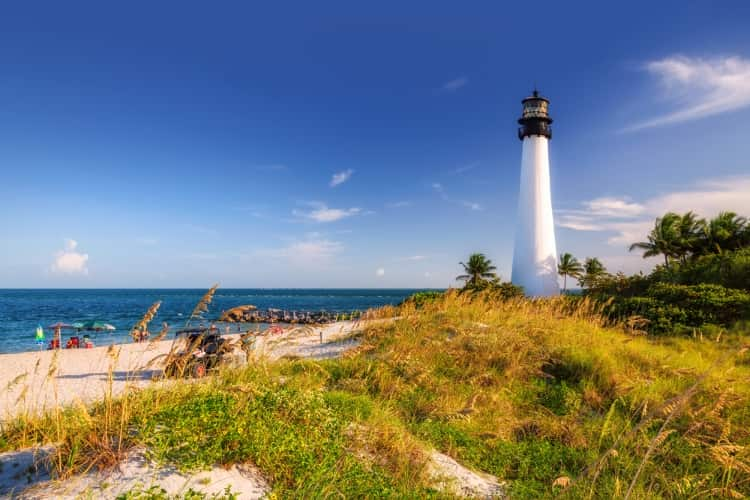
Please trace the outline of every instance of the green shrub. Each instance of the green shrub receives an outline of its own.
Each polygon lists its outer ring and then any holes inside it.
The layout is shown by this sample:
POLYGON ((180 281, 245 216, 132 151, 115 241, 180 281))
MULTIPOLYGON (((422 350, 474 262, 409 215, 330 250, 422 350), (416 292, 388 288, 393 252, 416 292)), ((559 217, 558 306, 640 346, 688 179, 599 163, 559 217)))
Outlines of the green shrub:
POLYGON ((659 275, 664 276, 663 281, 672 281, 679 284, 694 285, 706 283, 720 285, 730 288, 750 290, 750 248, 745 248, 732 252, 723 252, 719 254, 705 255, 681 265, 674 264, 671 273, 666 273, 664 269, 659 271, 659 275))
POLYGON ((646 290, 645 296, 627 297, 616 297, 609 309, 611 315, 621 318, 637 315, 649 320, 648 331, 658 334, 674 333, 710 325, 730 327, 736 322, 750 318, 750 293, 713 284, 685 285, 666 283, 655 283, 646 290))
POLYGON ((419 308, 429 302, 432 302, 441 298, 445 295, 443 291, 429 290, 425 291, 417 292, 410 296, 405 299, 402 304, 407 303, 413 303, 415 307, 419 308))

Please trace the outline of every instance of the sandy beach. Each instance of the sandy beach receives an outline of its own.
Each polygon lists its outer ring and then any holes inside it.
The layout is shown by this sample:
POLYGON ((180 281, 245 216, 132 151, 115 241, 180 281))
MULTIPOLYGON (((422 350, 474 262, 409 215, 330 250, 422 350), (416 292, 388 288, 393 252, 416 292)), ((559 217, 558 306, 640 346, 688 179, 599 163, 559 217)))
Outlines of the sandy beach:
MULTIPOLYGON (((89 349, 67 349, 6 354, 0 354, 0 420, 5 420, 24 412, 41 412, 60 406, 82 403, 87 404, 102 398, 110 388, 113 394, 121 394, 127 387, 144 386, 159 378, 163 368, 161 362, 172 346, 173 340, 169 339, 156 342, 132 343, 89 349)), ((337 356, 354 343, 344 338, 359 326, 359 322, 344 321, 318 327, 299 327, 285 329, 283 333, 258 335, 253 351, 259 356, 275 359, 285 355, 293 355, 318 359, 337 356)), ((240 334, 230 334, 223 337, 236 341, 240 334)), ((245 355, 238 348, 236 353, 237 359, 244 359, 245 355)))

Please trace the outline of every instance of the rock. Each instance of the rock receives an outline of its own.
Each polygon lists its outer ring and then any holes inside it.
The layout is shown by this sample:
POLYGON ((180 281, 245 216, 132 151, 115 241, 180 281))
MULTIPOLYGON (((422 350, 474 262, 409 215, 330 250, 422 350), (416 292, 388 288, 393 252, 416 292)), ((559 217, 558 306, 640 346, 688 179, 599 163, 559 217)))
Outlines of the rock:
POLYGON ((492 475, 473 471, 463 466, 450 457, 437 451, 433 450, 429 456, 428 469, 428 474, 438 489, 459 497, 464 497, 488 499, 495 498, 506 498, 505 484, 492 475))
POLYGON ((257 309, 255 305, 242 305, 228 310, 223 312, 219 318, 219 321, 224 322, 235 322, 243 320, 248 313, 257 309))

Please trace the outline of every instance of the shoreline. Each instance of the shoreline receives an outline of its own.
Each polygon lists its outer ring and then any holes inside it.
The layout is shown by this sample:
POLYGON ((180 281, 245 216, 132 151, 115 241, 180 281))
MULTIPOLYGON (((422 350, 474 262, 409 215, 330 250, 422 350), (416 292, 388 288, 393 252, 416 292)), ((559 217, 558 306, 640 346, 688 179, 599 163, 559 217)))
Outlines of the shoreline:
MULTIPOLYGON (((104 397, 110 389, 113 395, 118 395, 131 387, 143 387, 151 383, 164 383, 169 381, 161 379, 163 355, 168 353, 174 341, 174 337, 159 341, 114 344, 86 349, 65 349, 21 352, 0 354, 0 422, 24 413, 37 413, 74 404, 89 404, 104 397)), ((301 326, 286 329, 280 334, 257 334, 253 350, 257 356, 275 360, 287 354, 319 359, 338 355, 355 344, 351 341, 340 341, 358 328, 362 322, 343 321, 317 327, 301 326)), ((221 336, 235 342, 239 337, 239 332, 221 336)), ((233 355, 245 357, 243 350, 235 349, 233 355)))

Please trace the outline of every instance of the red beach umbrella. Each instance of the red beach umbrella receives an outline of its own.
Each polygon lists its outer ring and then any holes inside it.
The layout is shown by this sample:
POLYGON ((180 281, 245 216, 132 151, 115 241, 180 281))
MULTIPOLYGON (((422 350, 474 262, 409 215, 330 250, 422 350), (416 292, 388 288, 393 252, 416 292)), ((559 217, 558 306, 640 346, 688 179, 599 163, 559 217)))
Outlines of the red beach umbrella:
POLYGON ((47 328, 52 330, 57 329, 74 329, 73 325, 61 322, 58 322, 48 326, 47 328))

